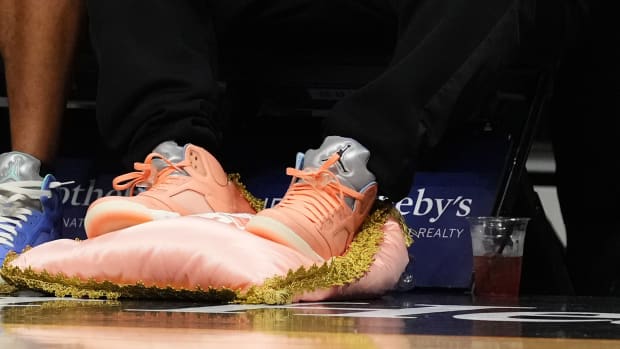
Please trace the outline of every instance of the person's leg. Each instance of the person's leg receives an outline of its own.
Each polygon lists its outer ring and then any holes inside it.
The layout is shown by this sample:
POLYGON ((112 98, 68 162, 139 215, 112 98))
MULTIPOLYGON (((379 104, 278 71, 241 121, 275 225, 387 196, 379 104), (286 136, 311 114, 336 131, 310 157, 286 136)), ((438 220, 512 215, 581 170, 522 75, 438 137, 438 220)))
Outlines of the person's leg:
POLYGON ((475 6, 466 0, 381 2, 341 0, 335 2, 352 8, 391 14, 399 23, 399 38, 392 61, 384 73, 335 105, 330 115, 326 118, 324 140, 319 148, 307 151, 297 167, 286 172, 295 177, 281 202, 272 208, 259 212, 246 224, 246 230, 260 236, 289 246, 320 262, 343 253, 360 227, 377 196, 377 189, 392 200, 403 198, 411 188, 420 134, 424 131, 431 144, 438 140, 447 124, 451 109, 461 90, 478 69, 498 64, 518 42, 518 2, 512 0, 476 2, 475 6))
MULTIPOLYGON (((431 146, 440 139, 448 123, 452 107, 466 83, 480 68, 491 69, 507 59, 507 53, 518 45, 518 39, 520 0, 487 0, 474 2, 463 0, 430 0, 426 1, 403 1, 377 2, 376 6, 382 3, 399 16, 399 39, 391 64, 382 75, 335 105, 325 124, 325 135, 337 135, 354 138, 370 150, 369 168, 377 177, 380 193, 396 201, 405 196, 410 189, 420 145, 431 146)), ((365 5, 374 1, 355 1, 365 5)))
POLYGON ((41 170, 48 172, 56 156, 62 119, 64 112, 73 60, 84 12, 83 3, 79 0, 40 1, 36 0, 0 0, 0 50, 4 64, 9 103, 11 145, 12 151, 0 154, 0 202, 2 206, 2 215, 0 219, 0 262, 10 250, 20 253, 28 246, 35 246, 60 237, 62 210, 61 195, 55 187, 59 185, 51 174, 41 178, 41 170), (41 168, 42 163, 48 168, 41 168))
POLYGON ((166 0, 137 0, 129 2, 118 0, 89 0, 88 5, 93 46, 99 65, 99 88, 97 100, 97 117, 103 138, 112 149, 125 154, 123 160, 128 166, 147 157, 144 164, 136 165, 137 172, 117 177, 113 186, 119 190, 153 186, 135 196, 101 198, 90 205, 85 218, 86 235, 92 237, 135 224, 165 217, 208 212, 255 212, 237 184, 229 179, 220 163, 221 121, 217 111, 219 90, 215 75, 216 56, 214 18, 217 13, 218 30, 226 32, 232 24, 249 25, 242 20, 245 16, 278 17, 282 10, 273 10, 261 1, 232 2, 224 1, 210 3, 203 0, 170 1, 166 0))
POLYGON ((90 35, 98 66, 97 120, 102 138, 109 148, 119 154, 123 154, 122 161, 128 168, 145 158, 143 165, 136 165, 137 172, 119 176, 113 180, 113 187, 134 194, 134 188, 141 189, 137 196, 125 197, 109 197, 98 199, 89 206, 85 218, 86 236, 92 237, 150 220, 179 215, 218 210, 231 212, 252 210, 228 179, 216 156, 221 140, 221 130, 216 112, 219 90, 215 75, 215 42, 211 7, 203 0, 137 0, 133 1, 113 0, 88 0, 90 35), (237 201, 241 207, 235 207, 237 201))
POLYGON ((207 147, 211 152, 217 152, 220 140, 219 124, 215 111, 219 92, 213 69, 214 44, 211 15, 205 0, 182 0, 178 1, 160 0, 88 0, 91 38, 98 64, 99 74, 97 105, 97 118, 102 138, 111 149, 125 155, 123 161, 129 167, 136 161, 141 160, 159 144, 172 139, 180 144, 191 142, 207 147))
POLYGON ((4 62, 9 104, 11 144, 13 150, 29 154, 42 161, 44 165, 52 165, 56 154, 61 123, 64 112, 74 55, 84 15, 84 6, 81 0, 60 0, 50 1, 28 0, 0 0, 0 50, 4 62))
POLYGON ((301 19, 310 0, 295 0, 275 2, 249 1, 159 0, 88 0, 91 36, 99 67, 99 79, 97 103, 97 117, 103 139, 113 150, 125 155, 123 161, 128 166, 143 158, 161 142, 174 139, 178 144, 194 143, 217 155, 222 141, 222 117, 217 111, 221 91, 217 79, 218 43, 214 34, 223 34, 227 40, 241 40, 233 45, 242 45, 255 39, 265 40, 254 32, 258 28, 277 23, 301 19))

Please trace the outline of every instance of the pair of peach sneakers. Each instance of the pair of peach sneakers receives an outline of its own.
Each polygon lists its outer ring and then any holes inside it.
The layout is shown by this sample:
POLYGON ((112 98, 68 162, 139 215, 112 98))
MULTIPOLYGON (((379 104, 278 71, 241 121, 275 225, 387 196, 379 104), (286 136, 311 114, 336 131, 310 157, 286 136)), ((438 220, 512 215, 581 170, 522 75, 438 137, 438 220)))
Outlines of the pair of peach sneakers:
POLYGON ((113 185, 116 190, 130 190, 130 196, 108 196, 94 201, 88 209, 85 218, 85 227, 88 238, 93 238, 110 232, 146 222, 174 217, 213 212, 236 213, 251 213, 252 217, 245 226, 246 231, 288 246, 297 250, 318 263, 343 254, 368 214, 377 196, 377 186, 374 175, 366 169, 370 152, 353 139, 334 136, 326 138, 318 150, 311 149, 299 156, 296 168, 287 168, 287 174, 293 177, 290 186, 282 199, 276 206, 256 212, 252 207, 237 184, 231 180, 215 157, 203 148, 190 144, 182 147, 173 142, 162 143, 146 158, 145 163, 135 163, 136 171, 114 178, 113 185), (141 189, 137 195, 132 194, 137 189, 141 189))

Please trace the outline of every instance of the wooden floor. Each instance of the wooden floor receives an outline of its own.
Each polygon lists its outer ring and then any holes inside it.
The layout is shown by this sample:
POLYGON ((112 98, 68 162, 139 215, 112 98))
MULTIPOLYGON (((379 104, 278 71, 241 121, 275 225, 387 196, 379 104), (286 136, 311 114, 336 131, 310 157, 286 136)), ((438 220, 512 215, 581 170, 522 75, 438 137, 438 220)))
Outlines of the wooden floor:
POLYGON ((461 292, 412 292, 391 294, 380 299, 352 302, 308 303, 279 306, 245 305, 214 305, 180 302, 122 300, 112 302, 49 298, 34 294, 23 294, 0 298, 0 349, 42 348, 328 348, 375 348, 500 349, 542 348, 546 349, 599 348, 620 348, 620 299, 598 298, 523 297, 519 299, 477 299, 461 292))

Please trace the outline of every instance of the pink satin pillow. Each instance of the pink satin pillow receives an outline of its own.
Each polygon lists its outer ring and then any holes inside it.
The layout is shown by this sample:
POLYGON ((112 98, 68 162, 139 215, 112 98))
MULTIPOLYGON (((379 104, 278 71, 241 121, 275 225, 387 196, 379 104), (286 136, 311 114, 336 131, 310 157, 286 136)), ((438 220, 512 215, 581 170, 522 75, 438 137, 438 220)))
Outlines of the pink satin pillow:
POLYGON ((194 215, 150 222, 86 240, 63 239, 52 241, 7 258, 1 272, 2 277, 14 286, 42 291, 62 297, 67 296, 93 298, 175 298, 227 302, 279 304, 294 302, 339 299, 367 298, 383 294, 395 286, 408 262, 408 239, 402 219, 390 209, 378 209, 369 218, 344 255, 332 259, 318 266, 293 249, 248 233, 243 228, 250 215, 214 214, 194 215))

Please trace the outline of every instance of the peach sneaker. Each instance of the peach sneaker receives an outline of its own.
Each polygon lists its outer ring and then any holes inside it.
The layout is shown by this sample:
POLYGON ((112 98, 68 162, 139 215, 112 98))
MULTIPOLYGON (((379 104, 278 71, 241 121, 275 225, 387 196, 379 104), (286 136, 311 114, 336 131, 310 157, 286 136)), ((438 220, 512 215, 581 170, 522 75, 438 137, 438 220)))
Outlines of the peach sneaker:
POLYGON ((86 213, 84 225, 87 237, 92 238, 113 231, 154 220, 210 212, 243 213, 256 213, 235 182, 230 180, 218 161, 205 149, 188 143, 183 149, 183 156, 174 163, 157 152, 149 154, 144 163, 136 163, 135 167, 137 171, 116 177, 113 182, 113 187, 117 190, 129 190, 131 195, 136 187, 143 186, 144 190, 133 196, 110 196, 101 198, 91 203, 86 213))
POLYGON ((287 174, 293 176, 293 180, 282 201, 272 208, 263 210, 250 219, 245 229, 254 234, 288 246, 295 249, 319 263, 344 253, 367 216, 377 196, 377 184, 374 176, 366 167, 370 152, 353 139, 333 136, 326 138, 319 150, 310 150, 303 155, 303 163, 294 168, 287 168, 287 174))

